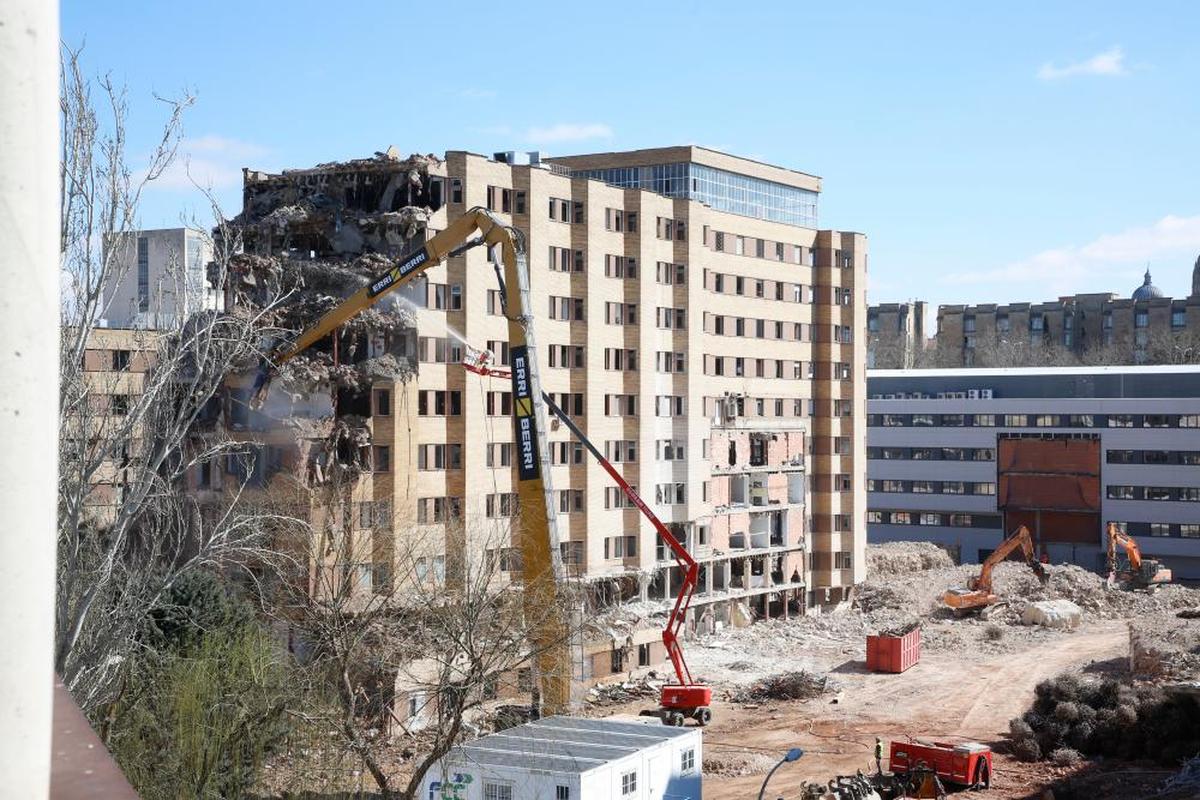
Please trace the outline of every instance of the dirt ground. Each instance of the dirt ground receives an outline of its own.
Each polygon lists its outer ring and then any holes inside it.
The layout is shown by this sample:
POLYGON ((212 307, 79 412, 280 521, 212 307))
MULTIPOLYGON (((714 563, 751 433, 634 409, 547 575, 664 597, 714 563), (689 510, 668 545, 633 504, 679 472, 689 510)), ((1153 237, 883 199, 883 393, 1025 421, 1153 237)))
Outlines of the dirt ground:
MULTIPOLYGON (((771 758, 799 745, 806 757, 779 770, 771 782, 769 796, 795 796, 803 780, 822 781, 833 776, 874 769, 872 752, 876 735, 886 742, 906 736, 999 743, 1011 718, 1018 716, 1032 703, 1036 683, 1070 669, 1104 669, 1104 662, 1128 656, 1128 630, 1124 621, 1100 621, 1048 641, 1035 642, 1021 651, 966 660, 957 653, 926 653, 915 667, 899 675, 869 673, 859 659, 845 659, 828 670, 840 686, 835 702, 829 696, 807 701, 765 703, 758 707, 715 701, 712 724, 705 731, 705 761, 733 759, 745 755, 756 773, 734 778, 706 772, 705 795, 710 800, 739 800, 756 795, 771 758)), ((1026 765, 998 755, 993 788, 979 797, 1024 799, 1034 787, 1058 776, 1047 764, 1026 765)), ((781 642, 794 649, 795 662, 814 665, 836 653, 799 652, 799 642, 781 642)))

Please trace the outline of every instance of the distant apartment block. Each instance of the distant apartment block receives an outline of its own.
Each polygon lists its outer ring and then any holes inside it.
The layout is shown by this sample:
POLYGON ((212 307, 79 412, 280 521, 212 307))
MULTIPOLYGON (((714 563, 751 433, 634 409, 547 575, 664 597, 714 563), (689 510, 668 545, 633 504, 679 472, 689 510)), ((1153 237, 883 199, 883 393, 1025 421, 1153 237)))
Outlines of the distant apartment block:
POLYGON ((867 312, 867 369, 883 368, 900 369, 915 367, 926 346, 925 326, 927 317, 927 303, 923 301, 910 301, 902 303, 888 303, 869 306, 867 312))
POLYGON ((942 305, 938 307, 936 343, 938 366, 1046 366, 1039 357, 1056 348, 1077 356, 1098 358, 1104 363, 1175 362, 1170 351, 1173 339, 1185 335, 1200 341, 1200 258, 1192 271, 1192 292, 1188 298, 1167 298, 1153 283, 1149 269, 1128 299, 1109 293, 1076 294, 1041 303, 942 305), (1005 345, 1030 345, 1026 350, 1005 345), (1024 363, 1011 363, 1013 355, 1024 363))
POLYGON ((1145 555, 1162 559, 1182 579, 1200 580, 1200 366, 1159 366, 1032 369, 879 370, 868 372, 868 528, 870 541, 922 539, 947 545, 966 562, 980 561, 1020 524, 1032 530, 1037 546, 1055 562, 1071 562, 1096 570, 1103 568, 1106 524, 1115 521, 1136 537, 1145 555))
POLYGON ((212 259, 211 243, 202 233, 186 228, 131 231, 117 235, 106 242, 106 255, 116 265, 112 278, 104 288, 104 323, 115 328, 167 329, 176 326, 190 315, 200 310, 218 308, 219 293, 210 286, 207 277, 207 266, 212 259))
MULTIPOLYGON (((305 261, 401 247, 395 224, 417 205, 428 209, 428 229, 437 231, 472 207, 484 206, 525 233, 543 386, 610 459, 703 566, 689 626, 741 623, 841 601, 864 576, 865 465, 865 235, 816 228, 820 178, 694 146, 546 159, 535 154, 447 152, 444 160, 420 157, 420 181, 409 184, 417 162, 382 153, 380 157, 273 174, 246 170, 244 215, 251 220, 286 211, 295 220, 280 232, 248 242, 248 254, 275 254, 288 269, 305 261)), ((500 363, 508 363, 507 326, 488 253, 478 247, 451 258, 402 293, 415 308, 415 329, 368 337, 357 350, 342 350, 343 364, 388 356, 412 364, 413 379, 373 378, 369 386, 352 389, 316 385, 291 412, 343 417, 363 426, 372 462, 353 486, 345 536, 378 541, 416 526, 433 545, 421 558, 427 574, 444 575, 448 553, 468 549, 478 532, 508 531, 516 513, 509 383, 468 373, 461 366, 465 345, 492 350, 500 363)), ((673 598, 682 577, 651 527, 564 427, 550 424, 549 437, 558 527, 566 570, 586 586, 590 612, 599 614, 624 600, 673 598)), ((327 447, 297 448, 295 435, 245 407, 245 389, 234 389, 228 417, 270 444, 260 485, 270 485, 272 471, 313 475, 298 459, 343 456, 327 447)), ((654 625, 589 645, 580 674, 587 680, 661 663, 665 655, 654 625)), ((360 547, 376 557, 358 564, 332 564, 370 592, 374 581, 389 581, 392 547, 360 547)), ((502 541, 483 556, 510 573, 520 568, 514 543, 502 541)))
POLYGON ((143 432, 133 415, 145 387, 147 374, 157 358, 158 333, 127 329, 97 328, 92 330, 84 351, 81 376, 88 395, 87 403, 80 405, 80 413, 72 415, 62 422, 68 431, 76 426, 91 432, 92 436, 66 436, 64 447, 79 448, 78 452, 64 452, 64 457, 76 463, 88 463, 95 457, 96 435, 117 440, 127 437, 128 443, 102 462, 91 478, 93 488, 87 499, 87 512, 101 524, 112 519, 121 503, 121 496, 130 480, 127 470, 129 462, 129 448, 136 446, 143 432))

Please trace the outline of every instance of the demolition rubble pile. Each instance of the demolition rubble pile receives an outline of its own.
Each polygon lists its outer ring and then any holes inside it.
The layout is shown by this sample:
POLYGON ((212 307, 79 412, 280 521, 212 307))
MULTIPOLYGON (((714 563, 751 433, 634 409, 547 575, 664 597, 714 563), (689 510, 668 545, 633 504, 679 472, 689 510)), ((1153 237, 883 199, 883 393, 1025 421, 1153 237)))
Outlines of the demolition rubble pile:
POLYGON ((585 700, 589 705, 602 707, 622 704, 634 700, 658 701, 664 681, 654 670, 646 676, 639 679, 607 684, 599 684, 588 689, 585 700))
POLYGON ((884 544, 872 546, 867 549, 867 572, 872 579, 879 580, 910 577, 915 573, 929 570, 953 568, 954 563, 949 554, 943 549, 931 543, 925 542, 891 542, 884 544))
POLYGON ((969 652, 981 655, 1007 653, 1035 642, 1051 641, 1066 634, 1063 630, 1021 624, 1022 613, 1035 601, 1065 599, 1080 607, 1084 621, 1100 619, 1131 619, 1147 662, 1158 661, 1163 665, 1154 669, 1143 667, 1139 671, 1179 675, 1191 668, 1193 675, 1200 675, 1193 665, 1200 657, 1192 652, 1193 636, 1200 637, 1200 620, 1177 619, 1176 613, 1200 607, 1200 591, 1173 584, 1150 593, 1110 588, 1102 576, 1072 565, 1048 566, 1049 581, 1044 586, 1026 564, 1012 561, 999 564, 993 572, 993 586, 1002 601, 985 620, 976 615, 958 618, 942 604, 945 589, 964 585, 979 572, 979 564, 955 566, 945 551, 929 543, 897 542, 867 547, 867 579, 857 587, 853 601, 846 607, 825 613, 813 613, 787 621, 767 619, 747 628, 727 628, 701 638, 688 654, 694 670, 716 682, 742 685, 790 669, 827 670, 829 660, 864 659, 866 636, 905 630, 920 624, 923 650, 930 652, 969 652))
POLYGON ((1132 685, 1129 681, 1084 679, 1072 674, 1064 674, 1037 685, 1034 705, 1024 715, 1011 721, 1009 737, 1012 751, 1020 759, 1030 761, 1049 759, 1062 763, 1078 758, 1078 754, 1126 759, 1151 759, 1174 766, 1200 752, 1200 709, 1193 695, 1150 684, 1132 685))
MULTIPOLYGON (((274 174, 246 171, 243 211, 216 234, 237 252, 219 269, 214 262, 209 277, 229 294, 231 314, 258 315, 277 341, 286 343, 394 263, 395 259, 419 245, 432 209, 441 203, 440 182, 435 192, 429 170, 441 163, 435 156, 414 155, 404 160, 392 148, 373 157, 274 174)), ((335 465, 353 473, 362 469, 369 438, 366 422, 372 381, 407 381, 413 374, 414 312, 397 299, 389 299, 364 310, 340 326, 331 343, 322 342, 279 367, 262 414, 294 428, 301 451, 298 466, 308 481, 325 482, 335 465), (333 405, 322 411, 315 399, 327 395, 333 405)))
POLYGON ((703 771, 706 776, 732 777, 733 778, 764 774, 775 765, 777 758, 764 753, 715 750, 712 745, 706 743, 703 765, 703 771))
POLYGON ((1191 609, 1172 615, 1148 615, 1130 623, 1130 671, 1139 677, 1167 680, 1185 680, 1194 681, 1200 679, 1200 620, 1187 613, 1191 609), (1180 618, 1179 614, 1185 614, 1188 618, 1180 618))

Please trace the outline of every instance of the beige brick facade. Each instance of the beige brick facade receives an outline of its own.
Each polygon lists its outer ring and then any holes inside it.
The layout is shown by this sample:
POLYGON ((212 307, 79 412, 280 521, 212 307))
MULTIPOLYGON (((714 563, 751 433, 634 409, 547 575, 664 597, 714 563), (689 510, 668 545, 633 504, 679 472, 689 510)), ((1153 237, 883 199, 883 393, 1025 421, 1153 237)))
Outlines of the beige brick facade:
MULTIPOLYGON (((686 162, 809 192, 813 216, 819 178, 699 148, 684 147, 567 158, 548 163, 519 165, 455 150, 429 169, 427 191, 438 198, 427 227, 436 232, 473 206, 487 207, 525 234, 542 383, 703 565, 690 624, 709 628, 841 601, 865 573, 865 285, 866 237, 720 211, 701 202, 570 175, 570 170, 686 162)), ((415 306, 416 330, 406 354, 416 363, 416 377, 406 382, 374 381, 367 425, 377 460, 350 491, 351 504, 388 503, 395 536, 417 537, 421 570, 445 570, 445 559, 466 552, 516 569, 507 536, 515 509, 508 380, 471 374, 460 365, 465 343, 507 359, 507 331, 489 253, 476 247, 428 271, 423 280, 400 291, 415 306)), ((558 534, 568 574, 587 586, 588 614, 601 614, 616 601, 665 600, 677 593, 681 575, 650 525, 621 495, 608 476, 560 424, 548 426, 558 534)), ((582 678, 593 679, 664 658, 656 625, 592 641, 583 651, 582 678)), ((372 580, 387 579, 394 554, 415 554, 410 541, 345 549, 372 556, 350 570, 368 591, 372 580)), ((383 526, 356 513, 344 518, 345 535, 378 543, 383 526)), ((320 186, 320 169, 295 174, 320 186)), ((274 178, 248 171, 246 185, 274 178)))

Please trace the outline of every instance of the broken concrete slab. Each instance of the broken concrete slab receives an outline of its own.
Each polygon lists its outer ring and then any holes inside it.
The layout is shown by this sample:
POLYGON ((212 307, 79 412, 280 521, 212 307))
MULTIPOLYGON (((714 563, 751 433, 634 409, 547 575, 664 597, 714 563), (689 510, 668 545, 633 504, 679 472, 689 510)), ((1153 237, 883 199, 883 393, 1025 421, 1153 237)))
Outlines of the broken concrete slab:
POLYGON ((1074 629, 1082 623, 1082 611, 1073 601, 1061 600, 1052 600, 1036 601, 1026 606, 1021 615, 1022 623, 1026 625, 1039 625, 1045 627, 1060 629, 1074 629))

